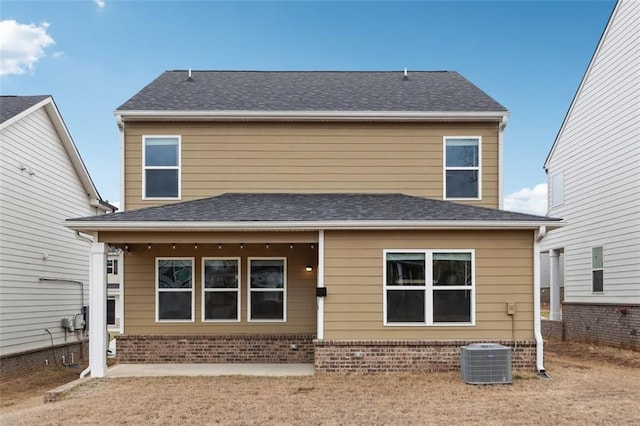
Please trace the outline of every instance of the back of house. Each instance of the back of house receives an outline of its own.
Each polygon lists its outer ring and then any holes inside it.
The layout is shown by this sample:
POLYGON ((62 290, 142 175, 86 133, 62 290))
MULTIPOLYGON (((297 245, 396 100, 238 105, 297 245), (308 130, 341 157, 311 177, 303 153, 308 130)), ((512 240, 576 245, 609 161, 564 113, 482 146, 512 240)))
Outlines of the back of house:
MULTIPOLYGON (((97 257, 107 244, 124 250, 124 333, 117 338, 118 356, 125 362, 315 362, 317 372, 449 370, 458 368, 460 345, 480 341, 499 342, 517 348, 513 363, 519 368, 541 368, 541 342, 536 337, 535 248, 542 228, 558 226, 556 220, 499 210, 502 188, 502 145, 508 110, 456 72, 278 72, 185 70, 165 72, 116 110, 123 153, 123 212, 98 218, 75 218, 66 222, 71 229, 98 233, 97 257)), ((96 359, 91 374, 105 374, 103 359, 96 359)))

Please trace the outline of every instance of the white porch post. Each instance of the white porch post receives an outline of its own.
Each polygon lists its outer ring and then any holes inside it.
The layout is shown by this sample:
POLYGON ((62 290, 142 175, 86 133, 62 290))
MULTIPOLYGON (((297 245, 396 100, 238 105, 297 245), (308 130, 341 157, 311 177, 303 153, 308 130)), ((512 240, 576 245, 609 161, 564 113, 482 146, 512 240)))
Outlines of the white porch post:
POLYGON ((107 372, 106 356, 107 346, 106 303, 107 298, 106 273, 106 263, 107 255, 105 243, 91 243, 90 274, 90 298, 89 321, 89 364, 90 372, 92 377, 105 377, 107 372))
MULTIPOLYGON (((320 288, 324 287, 324 230, 319 230, 318 249, 318 255, 317 278, 317 287, 320 288)), ((324 297, 317 297, 317 340, 324 340, 324 297)))
POLYGON ((559 279, 559 254, 558 250, 549 249, 549 275, 550 297, 550 320, 556 321, 560 321, 560 302, 559 279))

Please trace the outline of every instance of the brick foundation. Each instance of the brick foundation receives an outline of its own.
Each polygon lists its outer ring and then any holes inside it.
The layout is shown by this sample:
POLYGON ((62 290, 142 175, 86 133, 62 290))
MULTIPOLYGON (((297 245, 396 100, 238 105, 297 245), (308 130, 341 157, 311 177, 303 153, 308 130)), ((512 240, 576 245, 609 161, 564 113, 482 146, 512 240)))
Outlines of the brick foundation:
POLYGON ((314 359, 313 335, 299 334, 295 335, 226 335, 222 336, 204 335, 185 336, 181 335, 119 335, 116 339, 116 351, 118 360, 123 363, 312 363, 314 359))
POLYGON ((564 336, 566 341, 579 341, 640 350, 640 305, 628 305, 563 303, 564 336))
POLYGON ((72 359, 72 353, 74 361, 77 365, 88 358, 88 340, 83 342, 79 341, 65 344, 61 344, 42 349, 32 350, 0 357, 0 374, 4 377, 8 377, 15 376, 30 372, 39 371, 46 369, 54 369, 62 365, 62 357, 65 357, 65 363, 70 364, 72 359))
POLYGON ((541 322, 542 333, 544 340, 554 340, 561 341, 565 340, 564 337, 564 325, 563 321, 554 321, 543 319, 541 322))
MULTIPOLYGON (((363 341, 315 341, 315 368, 317 373, 365 373, 459 371, 461 347, 473 343, 479 343, 480 341, 363 341)), ((512 353, 512 369, 522 371, 531 371, 536 369, 536 345, 534 340, 517 341, 516 353, 512 353)), ((496 343, 513 348, 513 341, 490 341, 496 343)))

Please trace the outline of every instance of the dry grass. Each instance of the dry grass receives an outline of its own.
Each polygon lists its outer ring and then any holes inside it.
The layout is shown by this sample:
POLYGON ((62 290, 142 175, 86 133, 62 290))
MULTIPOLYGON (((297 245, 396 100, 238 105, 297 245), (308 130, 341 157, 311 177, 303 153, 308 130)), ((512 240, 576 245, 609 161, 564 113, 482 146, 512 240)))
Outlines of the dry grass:
POLYGON ((640 353, 608 348, 556 343, 548 345, 546 368, 553 378, 550 382, 528 376, 514 381, 513 385, 477 386, 463 384, 457 373, 355 376, 321 376, 297 378, 237 377, 155 378, 104 379, 91 381, 79 387, 63 400, 54 404, 19 404, 4 408, 0 423, 4 425, 41 424, 170 424, 436 424, 446 423, 473 424, 640 424, 640 353))

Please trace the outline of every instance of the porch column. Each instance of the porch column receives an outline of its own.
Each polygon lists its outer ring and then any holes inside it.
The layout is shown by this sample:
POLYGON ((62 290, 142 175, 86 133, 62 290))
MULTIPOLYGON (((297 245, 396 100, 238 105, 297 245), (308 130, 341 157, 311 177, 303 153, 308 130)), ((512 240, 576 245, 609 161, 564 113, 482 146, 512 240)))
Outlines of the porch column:
POLYGON ((89 364, 90 372, 92 377, 105 377, 107 372, 106 356, 107 348, 107 338, 106 309, 107 291, 106 266, 107 252, 105 243, 91 243, 90 272, 90 293, 89 326, 89 364))
POLYGON ((559 279, 559 250, 549 249, 549 276, 550 298, 550 320, 555 321, 560 321, 560 302, 559 279))
MULTIPOLYGON (((319 230, 318 247, 318 255, 317 278, 317 287, 320 288, 324 287, 324 230, 319 230)), ((317 340, 324 340, 324 297, 317 297, 317 340)))

